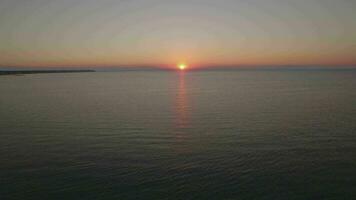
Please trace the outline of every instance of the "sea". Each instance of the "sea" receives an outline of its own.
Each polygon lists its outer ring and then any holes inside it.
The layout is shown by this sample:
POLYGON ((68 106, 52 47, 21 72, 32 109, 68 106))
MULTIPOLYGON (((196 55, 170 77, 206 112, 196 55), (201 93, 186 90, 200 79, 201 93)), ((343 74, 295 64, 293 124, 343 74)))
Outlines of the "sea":
POLYGON ((54 199, 65 200, 116 199, 120 200, 153 199, 188 199, 285 200, 317 200, 356 199, 356 70, 246 70, 158 71, 133 70, 129 71, 83 73, 12 75, 0 76, 0 200, 22 199, 54 199))

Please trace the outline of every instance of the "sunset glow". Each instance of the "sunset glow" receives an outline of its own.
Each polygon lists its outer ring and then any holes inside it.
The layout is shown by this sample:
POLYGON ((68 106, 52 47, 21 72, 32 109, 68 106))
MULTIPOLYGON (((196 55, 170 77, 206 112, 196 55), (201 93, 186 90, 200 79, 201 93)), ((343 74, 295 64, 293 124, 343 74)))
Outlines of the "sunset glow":
POLYGON ((78 0, 74 2, 69 0, 55 1, 26 0, 2 0, 0 4, 0 67, 44 67, 53 66, 64 67, 68 66, 99 67, 123 66, 169 68, 179 70, 227 66, 254 66, 319 65, 323 66, 336 65, 356 65, 355 53, 356 49, 356 19, 356 1, 350 0, 335 1, 329 0, 276 0, 258 1, 230 0, 226 1, 206 0, 186 1, 164 0, 124 1, 103 0, 99 1, 78 0), (187 61, 191 62, 185 66, 173 63, 187 61))
POLYGON ((178 65, 178 68, 182 71, 186 69, 187 67, 187 65, 182 63, 178 65))

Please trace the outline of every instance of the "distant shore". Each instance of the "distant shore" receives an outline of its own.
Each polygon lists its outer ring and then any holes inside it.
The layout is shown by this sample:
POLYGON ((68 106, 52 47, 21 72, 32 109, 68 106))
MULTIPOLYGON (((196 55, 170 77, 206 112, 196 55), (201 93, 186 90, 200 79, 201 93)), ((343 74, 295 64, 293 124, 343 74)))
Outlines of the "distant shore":
POLYGON ((74 73, 91 72, 95 72, 95 70, 15 70, 13 71, 0 71, 0 75, 18 75, 33 74, 37 74, 54 73, 74 73))

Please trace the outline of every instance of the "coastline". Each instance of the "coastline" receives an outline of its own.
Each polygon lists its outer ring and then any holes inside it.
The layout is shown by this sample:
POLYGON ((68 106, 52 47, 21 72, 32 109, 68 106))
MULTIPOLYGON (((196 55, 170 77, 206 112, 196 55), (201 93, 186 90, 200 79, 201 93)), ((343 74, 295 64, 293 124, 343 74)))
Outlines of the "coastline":
POLYGON ((92 72, 97 72, 94 70, 17 70, 15 71, 0 71, 0 75, 17 75, 34 74, 39 74, 56 73, 75 73, 92 72))

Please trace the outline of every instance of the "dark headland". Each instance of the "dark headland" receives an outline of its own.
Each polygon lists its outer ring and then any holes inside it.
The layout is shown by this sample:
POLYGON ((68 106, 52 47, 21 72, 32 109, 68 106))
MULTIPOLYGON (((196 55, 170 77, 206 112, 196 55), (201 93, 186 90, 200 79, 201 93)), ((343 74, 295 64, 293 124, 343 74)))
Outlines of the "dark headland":
POLYGON ((16 75, 33 74, 37 74, 54 73, 74 73, 91 72, 95 72, 95 70, 12 70, 14 71, 7 70, 1 71, 0 69, 0 75, 16 75))

